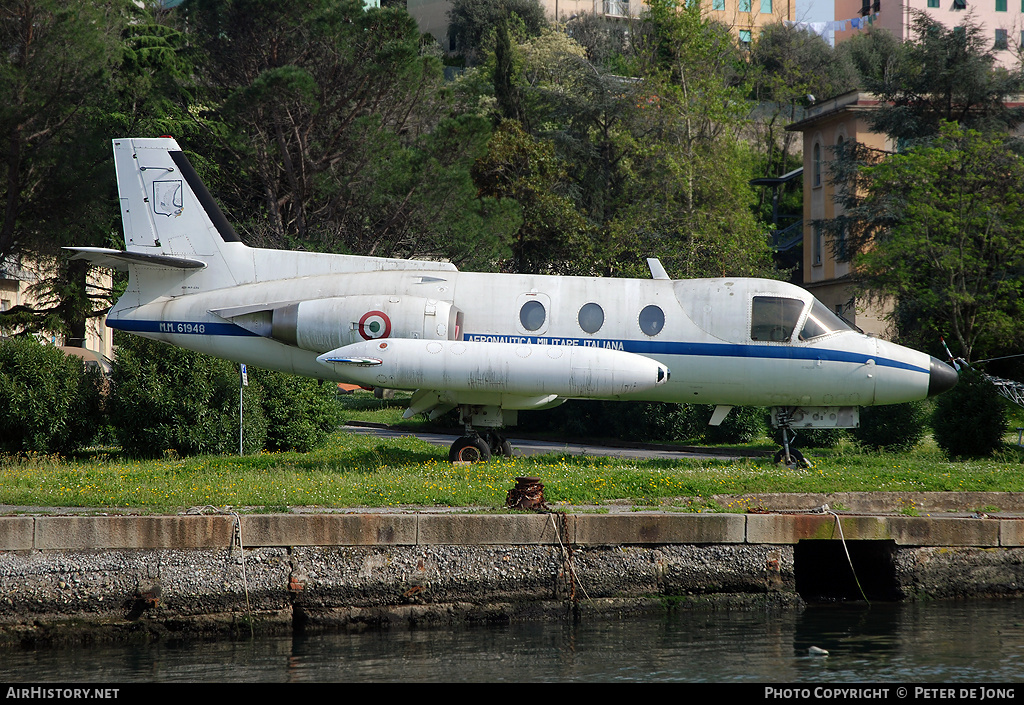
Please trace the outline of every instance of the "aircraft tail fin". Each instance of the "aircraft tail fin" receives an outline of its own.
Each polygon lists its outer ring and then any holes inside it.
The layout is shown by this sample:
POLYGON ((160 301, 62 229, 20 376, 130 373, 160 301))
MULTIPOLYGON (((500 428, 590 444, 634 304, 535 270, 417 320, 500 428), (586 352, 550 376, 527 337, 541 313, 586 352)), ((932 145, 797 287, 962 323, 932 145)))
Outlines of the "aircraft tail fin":
POLYGON ((79 250, 79 256, 128 269, 137 278, 143 299, 174 291, 186 277, 192 289, 218 289, 239 284, 237 273, 252 269, 252 257, 175 140, 171 137, 114 139, 113 148, 125 242, 125 252, 79 250))
POLYGON ((238 243, 240 239, 174 139, 169 137, 113 140, 114 154, 127 250, 131 252, 144 252, 184 256, 192 254, 209 254, 219 249, 219 243, 238 243))
POLYGON ((128 138, 112 140, 125 242, 125 251, 101 248, 74 248, 77 257, 99 264, 129 271, 129 288, 115 308, 115 313, 165 297, 223 289, 258 282, 296 277, 400 269, 432 271, 455 271, 451 263, 251 248, 244 245, 176 141, 172 137, 128 138))

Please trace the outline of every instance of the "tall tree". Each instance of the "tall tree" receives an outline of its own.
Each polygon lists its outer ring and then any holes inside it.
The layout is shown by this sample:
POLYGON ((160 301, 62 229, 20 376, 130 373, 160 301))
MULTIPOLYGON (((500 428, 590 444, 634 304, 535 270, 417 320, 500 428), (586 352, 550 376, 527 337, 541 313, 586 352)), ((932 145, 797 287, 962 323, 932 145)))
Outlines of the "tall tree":
POLYGON ((1007 106, 1007 98, 1024 90, 1024 76, 1020 67, 1010 70, 996 66, 996 57, 983 28, 969 17, 956 27, 947 27, 920 11, 915 11, 912 20, 914 41, 904 43, 899 51, 890 57, 883 72, 864 76, 863 86, 881 100, 882 107, 871 114, 870 121, 872 128, 888 135, 901 144, 927 139, 937 134, 942 121, 953 121, 965 127, 982 130, 1009 130, 1024 122, 1024 109, 1007 106))
POLYGON ((0 194, 4 203, 0 223, 0 263, 28 248, 46 247, 52 251, 67 223, 53 216, 91 205, 83 190, 91 187, 78 161, 71 161, 94 106, 103 103, 102 96, 108 89, 111 73, 120 57, 119 33, 127 11, 122 2, 84 3, 73 0, 19 0, 0 4, 0 194), (78 187, 67 191, 59 187, 76 181, 78 187), (76 193, 73 204, 67 193, 76 193))
POLYGON ((587 270, 581 263, 593 262, 593 257, 588 238, 588 224, 568 194, 571 189, 568 166, 558 155, 552 140, 533 137, 525 132, 518 121, 508 120, 500 125, 490 142, 487 154, 476 162, 473 172, 475 182, 484 193, 500 198, 514 200, 521 208, 522 222, 511 243, 512 258, 503 269, 507 271, 525 273, 579 273, 587 270))
POLYGON ((1006 179, 1018 173, 1009 129, 1021 123, 1024 113, 1006 104, 1007 96, 1021 87, 1019 72, 999 68, 977 25, 968 17, 960 27, 947 28, 920 13, 914 15, 915 40, 895 47, 881 34, 869 40, 885 56, 870 59, 864 51, 853 52, 862 76, 862 86, 882 99, 868 117, 872 128, 891 137, 898 152, 875 151, 849 139, 836 149, 829 173, 842 215, 818 223, 832 235, 836 255, 852 261, 864 294, 889 300, 894 306, 892 321, 901 341, 928 348, 934 346, 940 335, 948 335, 965 357, 993 350, 1013 339, 1003 322, 1016 310, 1017 239, 1021 237, 1018 219, 999 203, 1017 204, 1006 179))
POLYGON ((899 302, 893 316, 903 339, 924 345, 946 335, 956 348, 955 352, 968 360, 979 354, 983 356, 1008 345, 1024 342, 1019 325, 1024 309, 1024 159, 1007 147, 1005 135, 986 136, 950 123, 943 123, 933 143, 908 149, 864 170, 867 194, 862 205, 865 212, 886 215, 872 231, 873 245, 856 258, 858 270, 870 292, 899 302))
POLYGON ((617 218, 616 231, 640 239, 642 250, 653 249, 665 257, 669 271, 681 276, 718 276, 730 274, 773 274, 765 229, 750 212, 753 196, 748 185, 750 156, 738 142, 749 116, 748 87, 744 82, 742 58, 727 28, 703 17, 698 3, 683 3, 672 0, 651 0, 636 50, 645 98, 636 117, 645 127, 634 131, 638 148, 631 162, 629 205, 617 218))
POLYGON ((842 93, 853 88, 857 82, 856 72, 851 62, 831 47, 818 35, 803 29, 785 26, 782 22, 765 26, 750 49, 749 64, 751 75, 752 98, 757 104, 752 125, 758 135, 759 151, 764 155, 762 176, 775 177, 791 169, 792 149, 797 136, 784 127, 802 117, 802 110, 815 101, 842 93))
POLYGON ((530 36, 537 36, 547 24, 545 12, 538 0, 453 0, 448 16, 449 22, 449 38, 455 47, 455 51, 462 55, 469 66, 478 63, 487 55, 486 39, 502 21, 507 21, 514 16, 530 36))
POLYGON ((439 256, 485 265, 498 255, 510 223, 500 204, 478 199, 469 177, 469 166, 482 151, 490 130, 487 122, 464 116, 452 119, 438 59, 420 54, 420 37, 414 21, 402 8, 364 9, 361 0, 309 0, 300 4, 283 0, 194 0, 186 6, 191 30, 203 54, 200 104, 209 108, 201 117, 226 154, 235 174, 222 173, 224 190, 234 191, 231 204, 240 214, 254 212, 248 219, 236 217, 252 242, 386 256, 439 256))
MULTIPOLYGON (((660 255, 673 274, 692 276, 772 272, 765 230, 751 214, 752 194, 747 183, 751 176, 743 165, 751 158, 737 143, 748 109, 742 77, 742 57, 725 28, 701 18, 699 8, 665 0, 654 0, 649 13, 633 28, 628 77, 588 61, 587 50, 567 35, 567 29, 542 31, 538 37, 522 37, 514 48, 518 56, 517 88, 524 117, 518 132, 505 123, 475 173, 483 191, 517 199, 523 209, 523 227, 513 240, 518 262, 529 268, 610 276, 647 275, 645 258, 660 255)), ((459 85, 475 95, 464 102, 465 109, 491 111, 498 101, 487 92, 496 88, 479 69, 469 69, 459 85)))
POLYGON ((0 4, 0 169, 0 262, 32 261, 39 279, 33 287, 39 305, 14 308, 0 316, 0 324, 9 329, 45 330, 66 335, 68 344, 83 344, 87 318, 103 311, 110 292, 94 288, 85 262, 69 261, 59 248, 65 245, 107 245, 118 216, 109 149, 111 134, 124 113, 119 94, 124 44, 121 36, 135 23, 145 22, 149 13, 128 0, 83 3, 70 0, 20 0, 0 4))

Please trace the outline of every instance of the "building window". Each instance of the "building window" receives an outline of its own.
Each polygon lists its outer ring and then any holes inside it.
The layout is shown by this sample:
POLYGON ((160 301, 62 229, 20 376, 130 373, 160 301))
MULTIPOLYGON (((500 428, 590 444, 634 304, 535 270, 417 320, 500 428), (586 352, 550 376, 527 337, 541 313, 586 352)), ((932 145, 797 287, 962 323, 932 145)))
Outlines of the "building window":
POLYGON ((772 0, 760 0, 760 14, 772 14, 772 0))
POLYGON ((738 8, 739 12, 746 12, 748 13, 752 11, 752 0, 739 0, 738 4, 738 8))
POLYGON ((1007 0, 995 0, 995 10, 998 12, 1007 12, 1007 0))
POLYGON ((824 234, 820 225, 815 224, 813 227, 812 256, 812 261, 813 265, 818 266, 823 265, 824 234))
POLYGON ((744 49, 749 49, 751 44, 752 38, 752 34, 751 30, 739 30, 739 41, 741 45, 744 49))
POLYGON ((994 49, 999 50, 1006 50, 1008 47, 1008 41, 1007 30, 1003 29, 995 29, 995 36, 994 49))
POLYGON ((725 0, 713 0, 712 6, 712 10, 721 11, 725 11, 725 0))
POLYGON ((812 186, 816 187, 821 186, 822 168, 822 164, 821 147, 820 143, 815 143, 813 148, 812 165, 812 186))
POLYGON ((862 6, 860 12, 861 16, 868 16, 871 12, 871 0, 862 0, 862 6))
POLYGON ((967 8, 967 4, 966 0, 953 0, 952 8, 955 10, 964 10, 967 8))
POLYGON ((928 0, 927 5, 927 7, 932 8, 939 8, 940 4, 939 0, 928 0))
POLYGON ((604 0, 604 13, 609 16, 624 17, 629 16, 629 0, 604 0))
POLYGON ((836 244, 834 252, 838 262, 846 262, 850 261, 850 257, 847 251, 848 247, 847 242, 847 227, 844 225, 838 234, 838 241, 836 244))

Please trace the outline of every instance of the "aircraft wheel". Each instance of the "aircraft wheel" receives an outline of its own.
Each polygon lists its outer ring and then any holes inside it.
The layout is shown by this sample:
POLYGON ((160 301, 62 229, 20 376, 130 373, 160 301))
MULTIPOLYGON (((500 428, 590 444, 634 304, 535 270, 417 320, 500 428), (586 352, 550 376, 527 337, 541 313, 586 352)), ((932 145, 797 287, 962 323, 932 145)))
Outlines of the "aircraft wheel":
POLYGON ((491 458, 491 451, 487 443, 481 438, 474 436, 464 436, 455 441, 450 449, 449 458, 451 462, 485 462, 491 458))
POLYGON ((492 456, 499 456, 512 457, 512 447, 509 441, 497 433, 489 432, 487 436, 488 445, 492 456))
MULTIPOLYGON (((810 467, 810 464, 798 450, 791 448, 789 452, 790 456, 788 466, 806 468, 810 467)), ((779 464, 785 462, 785 449, 779 449, 774 456, 774 463, 779 464)))

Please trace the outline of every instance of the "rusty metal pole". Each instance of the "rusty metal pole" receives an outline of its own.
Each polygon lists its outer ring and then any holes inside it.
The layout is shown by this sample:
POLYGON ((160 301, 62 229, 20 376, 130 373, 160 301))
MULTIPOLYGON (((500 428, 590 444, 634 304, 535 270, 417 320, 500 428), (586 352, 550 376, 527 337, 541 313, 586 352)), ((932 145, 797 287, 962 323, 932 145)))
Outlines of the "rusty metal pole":
POLYGON ((541 510, 549 508, 543 495, 543 486, 537 477, 517 477, 515 487, 508 491, 506 502, 506 507, 527 510, 541 510))

